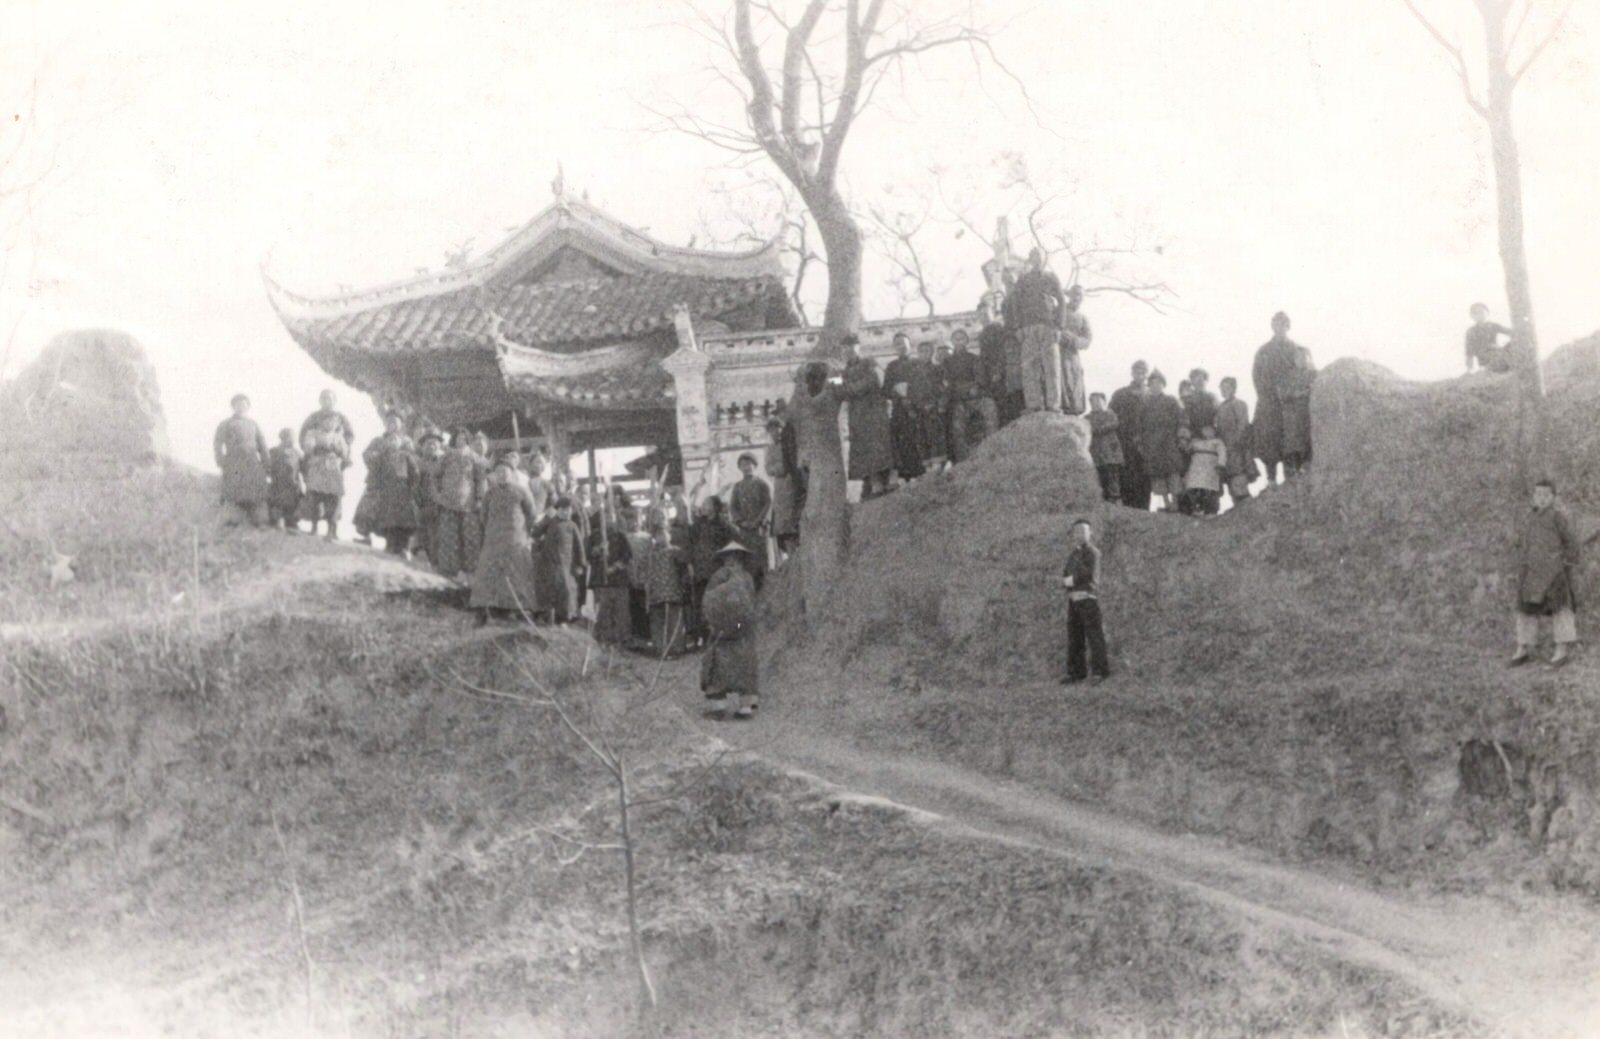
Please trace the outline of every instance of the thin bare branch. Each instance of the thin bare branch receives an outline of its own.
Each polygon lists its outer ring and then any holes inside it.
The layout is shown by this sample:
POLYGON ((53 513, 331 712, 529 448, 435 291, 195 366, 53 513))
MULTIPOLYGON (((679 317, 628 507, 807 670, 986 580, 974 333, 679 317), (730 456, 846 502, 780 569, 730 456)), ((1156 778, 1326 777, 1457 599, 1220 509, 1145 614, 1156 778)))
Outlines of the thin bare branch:
MULTIPOLYGON (((1511 75, 1512 84, 1516 84, 1533 65, 1545 49, 1560 32, 1572 10, 1575 0, 1568 1, 1543 37, 1533 46, 1525 59, 1511 75)), ((1507 45, 1507 57, 1509 58, 1511 45, 1507 45)))
POLYGON ((1422 12, 1412 0, 1402 0, 1405 6, 1436 42, 1453 60, 1463 89, 1465 99, 1470 108, 1486 120, 1489 114, 1487 107, 1475 94, 1464 55, 1460 46, 1447 38, 1422 12))

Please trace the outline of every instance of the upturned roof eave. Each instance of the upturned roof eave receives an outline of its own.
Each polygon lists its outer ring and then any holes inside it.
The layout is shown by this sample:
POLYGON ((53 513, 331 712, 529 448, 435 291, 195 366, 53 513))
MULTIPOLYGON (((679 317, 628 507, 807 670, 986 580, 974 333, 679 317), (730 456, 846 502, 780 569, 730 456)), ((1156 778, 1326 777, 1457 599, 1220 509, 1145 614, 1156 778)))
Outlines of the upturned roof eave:
POLYGON ((669 245, 619 221, 586 202, 562 196, 474 262, 457 269, 429 273, 328 296, 309 296, 292 292, 273 278, 262 261, 261 272, 270 302, 281 319, 329 318, 406 300, 431 297, 488 285, 547 237, 565 232, 576 240, 591 239, 603 250, 622 255, 642 269, 729 280, 784 276, 778 237, 759 247, 741 252, 716 252, 669 245))

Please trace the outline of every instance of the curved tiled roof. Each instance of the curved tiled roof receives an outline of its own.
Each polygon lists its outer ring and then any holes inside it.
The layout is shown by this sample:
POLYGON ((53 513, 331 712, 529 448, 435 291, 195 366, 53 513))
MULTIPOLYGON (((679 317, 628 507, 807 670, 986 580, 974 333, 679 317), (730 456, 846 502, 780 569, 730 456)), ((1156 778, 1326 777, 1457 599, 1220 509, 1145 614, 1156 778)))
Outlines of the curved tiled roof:
POLYGON ((472 288, 440 295, 406 300, 328 318, 283 315, 284 322, 297 339, 310 336, 330 345, 368 352, 448 350, 487 345, 494 341, 494 317, 501 319, 500 336, 528 345, 585 344, 633 338, 671 327, 674 307, 681 302, 697 317, 714 318, 746 306, 771 300, 783 291, 780 278, 764 276, 728 280, 683 274, 653 272, 641 274, 563 283, 519 284, 496 290, 472 288))

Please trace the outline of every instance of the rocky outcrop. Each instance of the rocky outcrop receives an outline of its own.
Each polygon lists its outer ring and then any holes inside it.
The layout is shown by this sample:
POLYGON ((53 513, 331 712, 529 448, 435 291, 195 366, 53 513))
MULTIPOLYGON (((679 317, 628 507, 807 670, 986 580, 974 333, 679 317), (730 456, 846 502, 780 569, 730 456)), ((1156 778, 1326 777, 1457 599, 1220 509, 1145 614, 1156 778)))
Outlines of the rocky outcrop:
POLYGON ((53 455, 93 456, 126 461, 145 461, 169 455, 170 447, 155 371, 139 344, 128 334, 112 330, 80 330, 57 335, 30 366, 0 390, 0 436, 9 445, 47 445, 53 455))

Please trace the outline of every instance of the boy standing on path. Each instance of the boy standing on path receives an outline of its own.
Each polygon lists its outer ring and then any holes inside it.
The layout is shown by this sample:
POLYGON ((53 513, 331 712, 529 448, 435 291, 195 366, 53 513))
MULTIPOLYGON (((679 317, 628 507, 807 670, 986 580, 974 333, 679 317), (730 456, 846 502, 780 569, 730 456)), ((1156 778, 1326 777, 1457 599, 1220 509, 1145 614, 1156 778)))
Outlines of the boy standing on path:
POLYGON ((1110 676, 1103 622, 1097 598, 1100 552, 1092 543, 1093 526, 1087 519, 1079 518, 1072 524, 1071 533, 1074 547, 1067 559, 1063 572, 1063 584, 1068 594, 1068 653, 1067 674, 1062 684, 1073 684, 1088 679, 1091 671, 1097 681, 1110 676))

